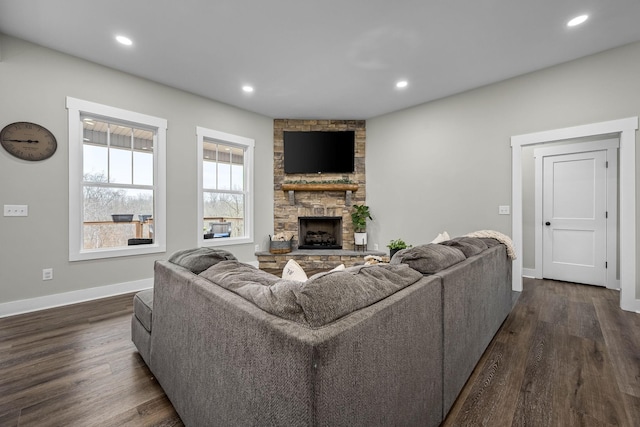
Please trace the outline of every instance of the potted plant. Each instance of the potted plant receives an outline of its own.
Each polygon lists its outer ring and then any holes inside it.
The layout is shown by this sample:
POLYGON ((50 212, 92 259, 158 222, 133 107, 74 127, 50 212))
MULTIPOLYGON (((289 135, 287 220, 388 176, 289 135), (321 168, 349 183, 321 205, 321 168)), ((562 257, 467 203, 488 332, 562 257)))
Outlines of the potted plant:
POLYGON ((361 245, 363 246, 367 244, 366 223, 368 218, 372 220, 370 212, 369 207, 365 205, 353 205, 354 210, 351 214, 354 231, 354 239, 355 245, 361 245))
POLYGON ((390 250, 390 259, 394 256, 397 251, 404 249, 412 247, 410 246, 412 245, 408 245, 401 239, 397 239, 395 240, 391 240, 389 244, 387 246, 390 250))

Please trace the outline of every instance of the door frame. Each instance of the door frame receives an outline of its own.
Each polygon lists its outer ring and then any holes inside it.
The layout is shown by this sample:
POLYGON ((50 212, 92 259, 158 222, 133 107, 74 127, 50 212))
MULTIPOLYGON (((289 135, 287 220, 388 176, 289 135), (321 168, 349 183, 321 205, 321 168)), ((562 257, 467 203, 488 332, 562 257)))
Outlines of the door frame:
POLYGON ((620 285, 617 276, 617 189, 618 185, 617 166, 617 152, 619 145, 618 137, 597 141, 578 143, 572 143, 561 145, 534 149, 535 167, 535 262, 533 272, 535 278, 543 279, 543 167, 544 157, 569 154, 574 154, 597 151, 606 151, 608 166, 606 173, 606 209, 608 213, 606 221, 606 255, 607 263, 612 267, 606 268, 605 286, 610 289, 619 289, 620 285))
POLYGON ((638 127, 638 116, 628 118, 514 136, 511 137, 512 155, 512 238, 516 252, 519 256, 513 261, 512 290, 522 292, 522 250, 523 246, 522 211, 523 204, 522 189, 522 147, 585 137, 618 135, 620 142, 619 161, 620 177, 619 184, 620 204, 620 307, 625 310, 640 312, 640 300, 636 296, 636 184, 635 180, 636 168, 636 131, 638 127))

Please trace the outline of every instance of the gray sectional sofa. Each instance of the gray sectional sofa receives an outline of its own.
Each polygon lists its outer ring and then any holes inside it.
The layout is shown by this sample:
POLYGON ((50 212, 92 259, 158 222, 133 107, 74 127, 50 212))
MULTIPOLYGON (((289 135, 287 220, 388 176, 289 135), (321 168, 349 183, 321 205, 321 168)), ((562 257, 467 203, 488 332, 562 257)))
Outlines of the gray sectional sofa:
POLYGON ((492 239, 460 239, 439 245, 424 245, 398 252, 390 264, 359 267, 313 276, 305 283, 284 280, 241 263, 228 252, 202 248, 174 254, 169 261, 156 261, 154 289, 135 295, 131 337, 186 426, 400 426, 437 426, 443 420, 479 359, 511 309, 511 262, 503 245, 492 239))

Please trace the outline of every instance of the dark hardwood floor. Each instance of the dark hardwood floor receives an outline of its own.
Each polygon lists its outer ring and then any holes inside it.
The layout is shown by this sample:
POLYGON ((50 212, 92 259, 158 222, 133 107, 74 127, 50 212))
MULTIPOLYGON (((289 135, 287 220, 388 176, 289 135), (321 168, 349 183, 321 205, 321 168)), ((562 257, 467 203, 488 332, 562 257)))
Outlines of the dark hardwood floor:
POLYGON ((556 281, 524 279, 524 289, 517 303, 486 351, 442 426, 640 426, 640 315, 622 311, 619 307, 619 292, 602 288, 556 281))
POLYGON ((170 403, 137 352, 130 339, 130 322, 132 310, 132 294, 107 299, 0 319, 0 426, 182 426, 181 422, 170 403))
MULTIPOLYGON (((594 287, 542 280, 525 280, 523 292, 513 310, 483 356, 442 426, 640 426, 640 315, 619 310, 617 292, 594 287)), ((131 294, 103 300, 0 319, 0 426, 182 426, 181 421, 130 341, 131 294)))

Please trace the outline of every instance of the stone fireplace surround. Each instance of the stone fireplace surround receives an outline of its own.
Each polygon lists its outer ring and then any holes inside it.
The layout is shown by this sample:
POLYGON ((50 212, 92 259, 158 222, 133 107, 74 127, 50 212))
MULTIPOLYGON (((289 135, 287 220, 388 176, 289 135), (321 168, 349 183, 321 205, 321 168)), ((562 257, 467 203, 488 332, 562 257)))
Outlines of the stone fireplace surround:
POLYGON ((348 266, 361 262, 365 254, 385 255, 378 251, 356 252, 353 237, 353 228, 351 218, 352 204, 364 204, 366 200, 366 182, 365 169, 366 129, 364 120, 317 120, 275 119, 274 124, 274 233, 284 233, 287 239, 293 237, 293 250, 290 254, 276 255, 265 252, 257 253, 261 268, 282 269, 289 259, 293 258, 304 268, 332 268, 342 263, 348 266), (348 174, 284 174, 284 144, 283 139, 284 131, 355 131, 355 172, 348 174), (312 249, 298 250, 299 234, 299 217, 341 217, 342 250, 312 249), (283 184, 304 181, 311 183, 335 182, 339 180, 347 180, 358 188, 349 195, 347 191, 333 189, 326 191, 318 190, 308 191, 297 189, 293 198, 283 188, 283 184))

